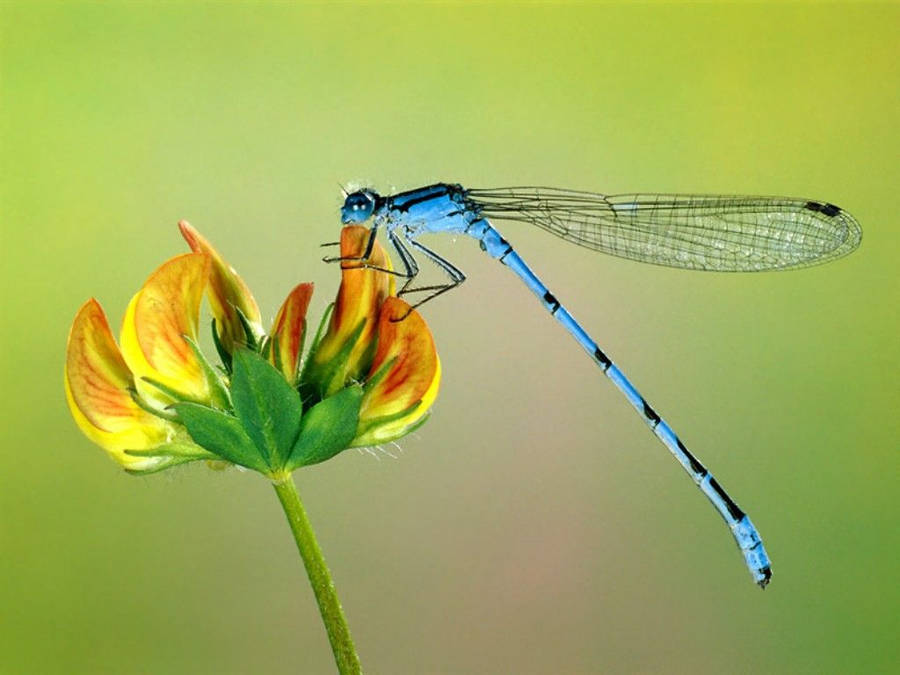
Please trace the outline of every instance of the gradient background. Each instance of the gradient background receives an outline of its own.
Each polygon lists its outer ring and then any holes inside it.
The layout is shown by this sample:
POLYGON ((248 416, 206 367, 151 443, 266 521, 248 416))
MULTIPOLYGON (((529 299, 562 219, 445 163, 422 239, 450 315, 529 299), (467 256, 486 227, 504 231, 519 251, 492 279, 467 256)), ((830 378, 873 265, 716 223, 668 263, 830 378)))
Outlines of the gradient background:
POLYGON ((898 662, 898 208, 898 6, 886 6, 384 6, 3 4, 2 11, 2 446, 0 477, 0 673, 330 673, 331 655, 292 541, 272 490, 257 475, 192 466, 143 480, 125 475, 78 432, 66 409, 61 378, 67 328, 79 304, 94 294, 117 326, 128 300, 158 263, 186 249, 174 225, 186 217, 215 243, 252 287, 268 320, 295 282, 316 281, 312 316, 318 316, 337 288, 337 271, 321 263, 319 243, 337 238, 338 183, 361 179, 385 191, 447 180, 474 186, 542 184, 594 190, 782 194, 830 200, 850 210, 865 227, 862 248, 848 259, 800 272, 734 276, 684 272, 602 257, 517 225, 503 231, 754 518, 774 560, 775 578, 766 593, 754 587, 720 519, 620 396, 514 278, 467 241, 431 240, 470 276, 463 288, 426 306, 446 373, 433 418, 393 459, 352 452, 296 476, 338 586, 365 668, 372 673, 887 672, 898 662))

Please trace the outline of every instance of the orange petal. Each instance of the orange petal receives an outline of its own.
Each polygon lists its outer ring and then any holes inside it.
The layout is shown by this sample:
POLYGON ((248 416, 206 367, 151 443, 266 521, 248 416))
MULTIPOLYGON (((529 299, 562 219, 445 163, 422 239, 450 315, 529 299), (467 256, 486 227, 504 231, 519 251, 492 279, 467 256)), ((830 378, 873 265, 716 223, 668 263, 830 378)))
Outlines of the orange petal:
POLYGON ((384 302, 378 322, 378 345, 369 375, 371 377, 378 373, 382 366, 393 360, 386 374, 364 394, 360 410, 360 428, 364 433, 353 441, 353 445, 365 445, 383 442, 400 436, 426 413, 436 397, 439 386, 441 370, 432 335, 426 323, 418 312, 410 310, 409 305, 399 298, 391 297, 384 302), (418 403, 405 416, 394 417, 418 403), (383 423, 372 424, 381 418, 386 418, 383 423))
POLYGON ((269 360, 284 376, 289 383, 296 384, 306 323, 306 314, 313 291, 313 283, 301 283, 291 291, 276 316, 270 333, 271 341, 269 360))
POLYGON ((229 353, 233 353, 235 342, 239 345, 246 342, 243 326, 238 315, 238 310, 242 313, 256 332, 255 338, 262 334, 261 315, 256 302, 246 284, 236 272, 204 237, 186 221, 182 220, 178 224, 180 231, 194 253, 202 253, 208 256, 211 262, 208 295, 213 316, 216 320, 221 343, 229 353))
POLYGON ((69 333, 64 378, 65 391, 70 410, 77 424, 87 437, 105 449, 119 463, 130 468, 147 468, 158 460, 152 458, 136 457, 124 454, 124 449, 141 450, 155 447, 166 441, 170 425, 163 420, 141 409, 133 400, 128 390, 134 386, 134 380, 115 342, 102 309, 95 299, 91 299, 82 306, 76 316, 69 333))
POLYGON ((129 303, 121 332, 121 345, 125 361, 135 377, 138 390, 145 398, 167 404, 171 401, 157 389, 142 380, 143 377, 151 378, 197 401, 207 401, 209 397, 209 384, 198 360, 184 336, 196 341, 200 305, 209 274, 210 259, 204 254, 193 253, 179 256, 167 261, 153 273, 129 303))
MULTIPOLYGON (((359 379, 369 368, 375 338, 378 313, 385 300, 395 292, 394 275, 377 270, 360 267, 361 262, 347 261, 342 264, 342 280, 328 329, 313 357, 313 370, 323 367, 340 352, 361 323, 365 324, 343 368, 329 383, 323 383, 328 390, 324 394, 329 394, 341 388, 350 380, 359 379)), ((343 227, 341 234, 341 258, 355 258, 364 255, 370 236, 370 229, 360 226, 343 227)), ((390 257, 376 241, 367 264, 391 270, 390 257)))

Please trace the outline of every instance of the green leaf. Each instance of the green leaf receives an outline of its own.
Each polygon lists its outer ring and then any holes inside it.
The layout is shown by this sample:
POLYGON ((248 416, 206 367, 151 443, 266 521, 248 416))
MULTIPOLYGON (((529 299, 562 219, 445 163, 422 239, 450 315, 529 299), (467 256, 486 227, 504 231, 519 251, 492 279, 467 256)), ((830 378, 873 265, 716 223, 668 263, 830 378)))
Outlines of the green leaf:
POLYGON ((265 460, 245 431, 237 418, 225 413, 196 403, 182 402, 173 405, 194 442, 225 460, 266 474, 270 470, 265 460))
POLYGON ((257 353, 241 348, 233 353, 233 372, 231 382, 231 392, 235 413, 245 431, 273 470, 281 468, 290 453, 299 433, 302 414, 302 403, 298 393, 271 364, 257 353))
POLYGON ((362 386, 353 385, 320 402, 308 410, 301 421, 299 438, 294 446, 287 465, 289 470, 299 467, 325 461, 347 448, 355 436, 359 418, 359 410, 363 394, 362 386))

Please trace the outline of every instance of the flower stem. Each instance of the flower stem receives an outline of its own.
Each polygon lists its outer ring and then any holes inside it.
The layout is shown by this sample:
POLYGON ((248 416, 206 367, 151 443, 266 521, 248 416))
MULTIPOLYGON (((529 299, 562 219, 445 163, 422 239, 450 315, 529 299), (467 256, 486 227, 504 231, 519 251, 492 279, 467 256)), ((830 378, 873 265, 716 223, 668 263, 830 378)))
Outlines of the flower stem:
POLYGON ((288 473, 284 475, 273 476, 273 485, 286 515, 317 601, 322 619, 326 629, 340 675, 361 673, 361 666, 333 582, 292 478, 288 473))

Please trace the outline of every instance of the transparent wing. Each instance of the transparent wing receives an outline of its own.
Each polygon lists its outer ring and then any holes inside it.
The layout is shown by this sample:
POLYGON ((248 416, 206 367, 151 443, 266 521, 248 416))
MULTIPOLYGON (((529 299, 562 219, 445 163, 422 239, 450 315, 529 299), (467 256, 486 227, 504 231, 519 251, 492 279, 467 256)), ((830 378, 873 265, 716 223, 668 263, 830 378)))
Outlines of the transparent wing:
POLYGON ((538 226, 572 243, 623 258, 679 268, 720 271, 751 271, 794 268, 822 263, 847 254, 860 245, 861 227, 850 214, 832 204, 802 199, 773 197, 637 194, 608 196, 592 193, 540 187, 513 187, 509 188, 467 190, 466 197, 470 206, 489 218, 527 222, 538 226))

